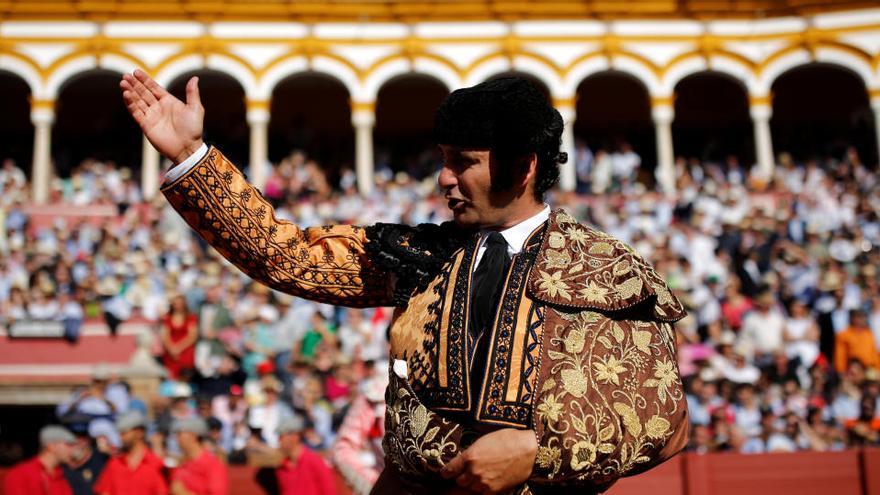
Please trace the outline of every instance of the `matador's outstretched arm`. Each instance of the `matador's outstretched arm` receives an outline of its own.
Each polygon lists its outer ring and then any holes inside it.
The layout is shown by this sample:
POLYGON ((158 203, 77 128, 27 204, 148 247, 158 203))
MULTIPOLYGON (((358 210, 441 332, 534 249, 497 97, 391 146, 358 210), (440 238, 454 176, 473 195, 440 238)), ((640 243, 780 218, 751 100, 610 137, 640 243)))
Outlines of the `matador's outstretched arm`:
MULTIPOLYGON (((367 242, 363 228, 348 226, 335 226, 304 229, 276 217, 273 208, 257 189, 248 183, 240 171, 215 148, 211 147, 204 157, 174 180, 163 185, 162 192, 190 226, 225 257, 252 278, 277 290, 309 299, 340 305, 365 307, 391 305, 392 288, 389 275, 369 262, 364 246, 367 242)), ((204 111, 199 97, 198 80, 193 76, 186 85, 186 104, 174 97, 142 71, 137 70, 132 74, 125 74, 120 84, 126 106, 153 146, 177 165, 202 147, 204 111)))

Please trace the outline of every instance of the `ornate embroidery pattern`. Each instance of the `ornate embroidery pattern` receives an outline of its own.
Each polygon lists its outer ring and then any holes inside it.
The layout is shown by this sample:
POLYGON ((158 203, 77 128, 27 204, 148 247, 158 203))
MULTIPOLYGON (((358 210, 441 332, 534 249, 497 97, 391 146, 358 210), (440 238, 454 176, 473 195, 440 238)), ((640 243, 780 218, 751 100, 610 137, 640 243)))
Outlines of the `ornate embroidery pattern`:
POLYGON ((674 431, 671 420, 683 418, 685 405, 682 385, 664 327, 669 323, 631 320, 613 320, 594 312, 565 313, 550 309, 553 316, 543 366, 547 371, 535 412, 537 429, 541 439, 536 465, 547 479, 579 479, 601 484, 658 461, 657 455, 674 431))
POLYGON ((684 312, 679 302, 674 298, 664 282, 648 263, 624 243, 606 234, 576 223, 575 219, 560 210, 553 216, 541 252, 530 277, 530 291, 542 300, 556 305, 575 308, 615 311, 634 306, 652 296, 656 297, 653 316, 664 321, 675 321, 683 317, 684 312))
POLYGON ((414 476, 421 482, 425 481, 425 475, 436 474, 465 447, 461 445, 463 432, 460 426, 434 413, 421 403, 403 379, 398 378, 392 371, 386 397, 387 406, 385 419, 386 433, 383 439, 383 448, 387 459, 390 459, 399 473, 414 476))
POLYGON ((346 226, 300 230, 295 225, 277 220, 269 213, 271 207, 259 191, 249 185, 241 174, 219 151, 212 147, 206 158, 176 182, 162 189, 163 194, 193 229, 230 261, 251 277, 277 290, 323 302, 351 306, 368 306, 387 305, 390 298, 386 274, 367 262, 363 246, 365 241, 362 229, 346 226))

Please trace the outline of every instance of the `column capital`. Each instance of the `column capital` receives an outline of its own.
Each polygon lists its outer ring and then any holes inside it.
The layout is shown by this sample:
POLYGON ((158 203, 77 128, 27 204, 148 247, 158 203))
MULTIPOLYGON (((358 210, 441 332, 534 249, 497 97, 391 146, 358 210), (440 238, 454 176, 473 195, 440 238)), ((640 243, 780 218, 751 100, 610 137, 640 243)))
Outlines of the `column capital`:
POLYGON ((876 88, 870 88, 868 91, 869 98, 872 109, 876 112, 880 112, 880 87, 876 88))
POLYGON ((30 98, 31 110, 31 120, 34 125, 43 124, 50 124, 54 123, 55 117, 55 106, 56 100, 50 99, 36 99, 30 98))
POLYGON ((772 115, 772 106, 773 94, 758 94, 760 95, 750 94, 749 97, 749 107, 751 118, 754 120, 769 120, 772 115))
POLYGON ((572 97, 554 97, 552 100, 552 105, 560 114, 565 123, 572 123, 576 118, 576 112, 577 96, 572 97))
POLYGON ((246 119, 249 125, 260 124, 265 124, 269 122, 270 116, 271 100, 253 99, 246 99, 246 119))
POLYGON ((357 101, 351 100, 350 105, 351 111, 352 125, 356 127, 372 127, 375 123, 375 108, 376 106, 374 101, 357 101))
POLYGON ((674 118, 674 107, 675 95, 651 95, 651 110, 652 118, 656 124, 666 124, 671 123, 674 118))

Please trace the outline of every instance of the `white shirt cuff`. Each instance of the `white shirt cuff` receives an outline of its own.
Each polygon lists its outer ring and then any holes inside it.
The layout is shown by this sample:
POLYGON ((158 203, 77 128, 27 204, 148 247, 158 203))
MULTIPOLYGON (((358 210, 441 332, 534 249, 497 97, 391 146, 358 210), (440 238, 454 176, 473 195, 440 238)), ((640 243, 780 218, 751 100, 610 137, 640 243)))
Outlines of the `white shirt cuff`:
POLYGON ((199 162, 208 152, 208 147, 204 142, 199 149, 179 164, 169 169, 165 174, 163 183, 169 184, 177 180, 199 162))

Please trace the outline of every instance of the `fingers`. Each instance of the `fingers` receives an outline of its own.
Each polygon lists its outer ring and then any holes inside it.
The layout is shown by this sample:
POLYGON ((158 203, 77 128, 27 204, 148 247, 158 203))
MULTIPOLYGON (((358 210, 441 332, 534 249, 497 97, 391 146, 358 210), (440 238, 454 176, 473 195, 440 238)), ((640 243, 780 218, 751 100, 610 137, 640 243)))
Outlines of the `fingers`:
POLYGON ((166 90, 159 85, 156 81, 151 78, 144 72, 138 69, 136 69, 133 74, 136 79, 153 95, 156 100, 158 100, 169 94, 166 90))
POLYGON ((460 453, 447 464, 441 472, 441 476, 447 479, 453 478, 459 476, 465 468, 465 460, 462 454, 460 453))
POLYGON ((123 81, 127 82, 133 92, 149 106, 156 103, 158 100, 146 87, 139 79, 128 74, 123 74, 123 81))
POLYGON ((186 86, 186 106, 193 108, 199 108, 202 106, 200 98, 200 93, 198 85, 198 77, 196 76, 191 77, 186 86))

